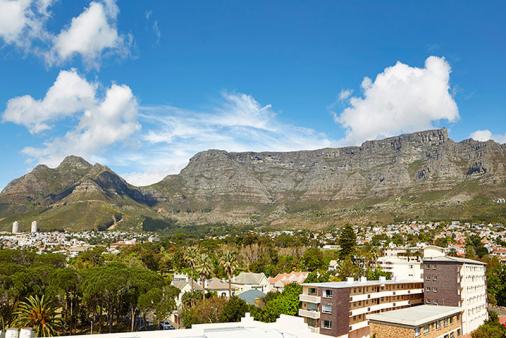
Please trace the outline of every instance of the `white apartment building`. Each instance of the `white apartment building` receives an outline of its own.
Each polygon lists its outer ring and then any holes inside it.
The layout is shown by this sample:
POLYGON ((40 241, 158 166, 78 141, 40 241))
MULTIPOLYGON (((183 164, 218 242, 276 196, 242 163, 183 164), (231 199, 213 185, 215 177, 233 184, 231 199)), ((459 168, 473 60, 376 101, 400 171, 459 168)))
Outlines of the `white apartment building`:
POLYGON ((434 257, 439 257, 445 255, 444 249, 436 246, 427 246, 422 249, 415 247, 410 248, 398 247, 391 247, 385 250, 384 256, 377 258, 377 264, 383 271, 392 273, 392 279, 401 280, 419 279, 423 278, 423 273, 422 262, 423 258, 434 257), (423 251, 423 257, 420 255, 420 251, 423 251))
POLYGON ((426 304, 442 305, 447 306, 457 306, 463 308, 462 321, 462 330, 464 335, 470 333, 476 329, 488 319, 487 304, 486 275, 485 275, 486 267, 484 263, 477 261, 468 259, 444 256, 446 257, 439 257, 427 258, 423 260, 424 276, 424 284, 425 288, 424 295, 426 304))

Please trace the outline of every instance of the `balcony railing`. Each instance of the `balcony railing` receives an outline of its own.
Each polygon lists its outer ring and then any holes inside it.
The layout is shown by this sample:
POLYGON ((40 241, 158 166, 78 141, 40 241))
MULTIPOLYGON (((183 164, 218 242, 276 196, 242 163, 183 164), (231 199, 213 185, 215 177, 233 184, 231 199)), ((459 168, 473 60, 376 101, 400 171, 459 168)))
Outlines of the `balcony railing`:
POLYGON ((320 296, 312 295, 300 294, 299 296, 299 300, 303 302, 313 303, 318 304, 321 302, 321 298, 320 296))
POLYGON ((314 319, 319 319, 320 317, 320 312, 314 311, 310 311, 302 309, 299 309, 299 316, 314 319))

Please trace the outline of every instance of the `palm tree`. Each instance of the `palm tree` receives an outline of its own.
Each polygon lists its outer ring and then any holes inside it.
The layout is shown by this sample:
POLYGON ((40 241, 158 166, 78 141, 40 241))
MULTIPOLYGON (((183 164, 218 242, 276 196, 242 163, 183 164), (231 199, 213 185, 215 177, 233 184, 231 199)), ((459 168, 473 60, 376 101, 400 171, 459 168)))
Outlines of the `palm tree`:
POLYGON ((228 250, 224 252, 222 257, 220 261, 220 264, 223 268, 226 274, 227 274, 229 287, 229 297, 232 297, 231 286, 231 280, 234 274, 234 273, 238 266, 238 262, 236 253, 228 250))
POLYGON ((198 266, 201 283, 204 290, 203 295, 203 299, 205 299, 205 281, 207 277, 211 274, 213 269, 213 265, 211 259, 207 254, 203 253, 201 253, 198 257, 198 266))
POLYGON ((62 322, 61 318, 56 315, 55 309, 51 303, 46 300, 44 296, 40 297, 36 296, 28 296, 25 301, 19 303, 15 312, 14 313, 15 317, 14 324, 19 327, 31 327, 37 337, 49 337, 56 334, 56 330, 61 326, 62 322))
POLYGON ((191 289, 193 292, 194 287, 193 282, 193 276, 195 273, 195 269, 198 262, 198 250, 194 247, 188 247, 185 253, 184 258, 187 264, 191 271, 190 275, 191 285, 191 289))

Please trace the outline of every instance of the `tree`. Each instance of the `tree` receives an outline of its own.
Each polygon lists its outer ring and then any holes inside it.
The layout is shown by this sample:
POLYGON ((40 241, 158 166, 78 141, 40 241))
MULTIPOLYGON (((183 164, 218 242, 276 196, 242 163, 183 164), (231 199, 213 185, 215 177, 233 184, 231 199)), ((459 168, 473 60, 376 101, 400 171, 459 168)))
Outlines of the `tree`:
POLYGON ((76 270, 69 268, 58 268, 49 273, 49 281, 46 294, 51 296, 54 299, 58 300, 59 305, 62 309, 62 317, 64 330, 68 327, 70 327, 70 334, 77 324, 77 316, 79 308, 79 300, 80 294, 79 290, 80 276, 76 270))
POLYGON ((339 238, 339 243, 340 247, 339 258, 343 259, 353 254, 356 244, 356 236, 352 226, 350 225, 346 225, 341 231, 339 238))
POLYGON ((247 303, 243 300, 235 296, 229 298, 223 309, 223 312, 221 317, 221 321, 226 322, 236 322, 240 321, 242 317, 244 317, 245 313, 249 311, 249 307, 247 303))
POLYGON ((348 277, 357 277, 360 273, 360 268, 356 265, 353 262, 350 256, 348 256, 340 262, 338 269, 339 278, 344 279, 348 277))
POLYGON ((20 302, 15 312, 15 316, 16 316, 14 324, 18 327, 31 327, 37 337, 47 337, 55 335, 57 330, 61 325, 61 318, 56 315, 56 311, 52 304, 45 299, 44 296, 40 297, 36 296, 28 296, 25 301, 20 302))
POLYGON ((235 271, 236 270, 238 266, 237 255, 233 252, 232 252, 228 250, 224 252, 222 257, 220 261, 220 264, 222 267, 227 276, 228 280, 229 297, 232 297, 232 292, 231 281, 235 271))
POLYGON ((181 317, 182 322, 185 327, 190 327, 194 324, 207 323, 213 323, 220 322, 223 314, 223 310, 227 301, 225 298, 219 297, 213 297, 206 300, 202 299, 192 307, 185 307, 182 312, 181 317))
POLYGON ((299 306, 300 305, 299 296, 302 292, 302 286, 295 283, 286 285, 282 293, 273 295, 265 298, 266 304, 263 309, 252 309, 252 313, 255 319, 267 322, 274 322, 282 314, 295 316, 298 312, 299 306))
POLYGON ((314 271, 323 268, 325 268, 325 264, 321 250, 317 248, 308 248, 304 253, 302 260, 303 267, 308 271, 314 271))
POLYGON ((195 274, 195 270, 198 263, 198 250, 194 247, 188 247, 184 255, 184 259, 188 266, 190 270, 191 289, 193 290, 194 285, 193 284, 193 275, 195 274))
POLYGON ((502 338, 506 337, 506 328, 499 323, 497 315, 495 312, 489 312, 489 320, 482 325, 476 330, 472 332, 471 337, 474 338, 502 338))
POLYGON ((153 288, 139 296, 138 304, 144 319, 149 312, 153 312, 157 320, 158 324, 168 316, 171 312, 175 310, 176 306, 174 297, 175 298, 180 290, 172 286, 170 286, 166 288, 153 288))
MULTIPOLYGON (((213 267, 212 262, 210 258, 207 254, 203 253, 201 253, 198 257, 198 268, 200 280, 201 280, 202 288, 205 289, 205 281, 211 274, 213 270, 213 267)), ((205 299, 205 297, 202 298, 205 299)))

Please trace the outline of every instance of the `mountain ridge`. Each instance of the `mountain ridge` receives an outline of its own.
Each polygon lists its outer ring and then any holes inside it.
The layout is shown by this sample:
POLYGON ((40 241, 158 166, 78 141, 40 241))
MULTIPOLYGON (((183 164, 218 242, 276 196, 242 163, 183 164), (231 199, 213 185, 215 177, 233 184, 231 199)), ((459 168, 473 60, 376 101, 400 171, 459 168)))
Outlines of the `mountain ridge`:
MULTIPOLYGON (((167 176, 159 182, 145 187, 134 187, 108 168, 99 164, 92 165, 80 157, 70 156, 54 169, 39 165, 29 173, 9 183, 0 194, 0 218, 9 222, 14 216, 32 212, 36 217, 38 208, 54 208, 62 203, 66 206, 98 199, 109 209, 132 217, 132 222, 124 222, 137 229, 146 217, 164 220, 178 220, 181 224, 194 223, 267 224, 285 226, 320 226, 353 222, 387 222, 399 217, 449 217, 455 215, 466 217, 499 218, 504 217, 504 208, 493 203, 494 199, 506 195, 506 146, 493 141, 481 142, 469 139, 458 142, 451 140, 446 129, 435 129, 365 142, 359 146, 285 152, 230 152, 212 149, 195 154, 179 174, 167 176), (11 205, 13 201, 20 204, 22 208, 11 205), (442 209, 439 214, 434 207, 442 209), (478 209, 480 203, 487 204, 478 209)), ((79 227, 96 227, 97 223, 84 225, 85 219, 79 219, 79 227)))

